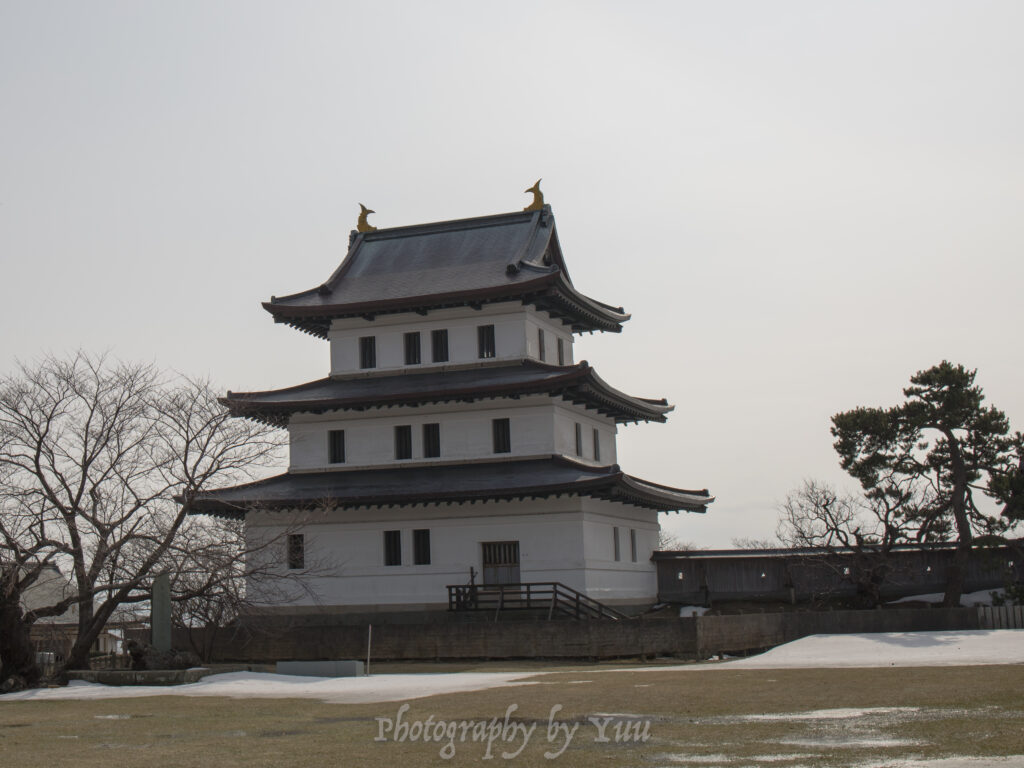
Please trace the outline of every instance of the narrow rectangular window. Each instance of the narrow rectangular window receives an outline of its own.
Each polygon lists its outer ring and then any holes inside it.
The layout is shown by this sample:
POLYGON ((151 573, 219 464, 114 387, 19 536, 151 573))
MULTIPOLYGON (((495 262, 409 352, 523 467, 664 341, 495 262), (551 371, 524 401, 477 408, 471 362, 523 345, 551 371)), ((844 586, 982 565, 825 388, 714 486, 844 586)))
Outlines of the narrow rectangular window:
POLYGON ((595 428, 593 431, 593 452, 595 461, 601 461, 600 440, 600 435, 599 430, 595 428))
POLYGON ((540 361, 546 361, 545 342, 545 334, 543 329, 538 329, 538 357, 540 361))
POLYGON ((346 461, 345 448, 345 434, 344 430, 329 430, 328 435, 328 463, 333 464, 343 463, 346 461))
POLYGON ((360 337, 359 341, 360 355, 360 368, 365 369, 376 368, 376 358, 375 337, 369 336, 367 337, 360 337))
POLYGON ((561 337, 557 337, 557 361, 560 366, 565 365, 565 356, 564 341, 561 337))
POLYGON ((619 527, 613 527, 613 543, 614 561, 620 561, 621 557, 619 533, 619 527))
POLYGON ((427 565, 431 563, 430 540, 430 529, 417 529, 413 531, 413 550, 414 564, 419 565, 427 565))
POLYGON ((507 418, 501 418, 492 420, 494 453, 507 453, 511 452, 510 430, 510 420, 507 418))
POLYGON ((478 358, 495 358, 495 325, 484 325, 477 327, 478 335, 478 358))
POLYGON ((428 458, 441 456, 440 439, 440 427, 439 423, 429 423, 423 425, 423 455, 428 458))
POLYGON ((402 564, 401 543, 401 531, 397 530, 384 531, 384 562, 385 566, 398 566, 402 564))
POLYGON ((410 332, 404 334, 404 359, 406 365, 416 365, 421 363, 421 353, 420 332, 410 332))
POLYGON ((576 456, 581 457, 583 456, 583 448, 582 427, 580 423, 575 423, 575 452, 576 456))
POLYGON ((440 329, 431 331, 432 359, 433 362, 445 362, 449 360, 448 339, 448 333, 447 329, 440 329))
POLYGON ((411 426, 407 425, 403 425, 394 427, 395 459, 400 460, 412 458, 412 439, 411 426))
POLYGON ((304 568, 304 534, 289 534, 287 537, 287 566, 289 570, 296 570, 304 568))
POLYGON ((638 558, 637 533, 635 529, 630 529, 630 536, 631 558, 632 562, 637 562, 638 558))

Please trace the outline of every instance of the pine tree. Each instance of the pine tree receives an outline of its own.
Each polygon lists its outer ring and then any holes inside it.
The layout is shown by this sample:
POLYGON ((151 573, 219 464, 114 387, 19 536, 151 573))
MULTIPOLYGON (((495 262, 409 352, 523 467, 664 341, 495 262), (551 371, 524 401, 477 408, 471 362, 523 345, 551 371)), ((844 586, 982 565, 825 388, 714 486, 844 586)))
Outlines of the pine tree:
POLYGON ((976 371, 945 361, 911 377, 911 385, 903 390, 905 402, 887 409, 863 407, 834 415, 832 431, 842 467, 859 481, 870 499, 884 493, 890 479, 904 479, 922 487, 924 503, 907 508, 905 513, 914 524, 920 541, 955 541, 957 546, 949 569, 943 606, 959 605, 972 546, 978 541, 997 539, 1024 516, 1024 435, 1011 433, 1006 415, 997 408, 984 404, 983 390, 974 383, 976 371))

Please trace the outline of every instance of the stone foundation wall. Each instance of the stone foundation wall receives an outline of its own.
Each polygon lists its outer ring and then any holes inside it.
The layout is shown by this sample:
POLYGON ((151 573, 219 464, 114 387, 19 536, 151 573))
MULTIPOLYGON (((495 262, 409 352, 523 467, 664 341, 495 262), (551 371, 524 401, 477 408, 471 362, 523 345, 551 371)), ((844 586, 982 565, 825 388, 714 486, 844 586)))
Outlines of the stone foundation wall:
MULTIPOLYGON (((764 649, 813 634, 978 629, 978 609, 956 608, 773 613, 682 618, 643 618, 621 621, 532 619, 509 622, 465 621, 447 613, 419 623, 372 623, 372 659, 377 660, 445 660, 449 659, 580 658, 590 659, 666 655, 698 659, 720 653, 740 653, 764 649)), ((196 644, 211 643, 213 662, 271 662, 279 660, 364 659, 367 653, 367 624, 340 624, 325 617, 319 624, 315 617, 305 617, 297 624, 277 618, 240 630, 219 630, 211 641, 204 630, 175 629, 174 648, 194 649, 196 644)))

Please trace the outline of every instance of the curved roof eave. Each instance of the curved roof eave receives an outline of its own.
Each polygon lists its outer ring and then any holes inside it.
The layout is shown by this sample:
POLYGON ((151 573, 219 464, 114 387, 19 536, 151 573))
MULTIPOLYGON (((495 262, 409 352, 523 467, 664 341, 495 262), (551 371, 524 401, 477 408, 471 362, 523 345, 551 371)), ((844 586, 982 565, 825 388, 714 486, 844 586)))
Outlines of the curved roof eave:
MULTIPOLYGON (((535 304, 540 308, 568 318, 574 332, 595 331, 621 332, 621 323, 627 322, 631 316, 620 307, 613 307, 580 294, 556 270, 530 280, 509 285, 454 292, 345 304, 293 305, 283 304, 276 298, 269 302, 262 302, 262 307, 273 316, 276 322, 282 322, 322 338, 326 338, 330 320, 337 318, 424 311, 446 307, 514 300, 535 304)), ((315 289, 304 294, 316 293, 315 289)))
MULTIPOLYGON (((530 380, 492 384, 477 382, 463 383, 456 387, 441 387, 381 395, 379 390, 373 397, 364 394, 354 397, 322 397, 306 399, 280 400, 270 398, 291 394, 300 395, 304 389, 331 383, 330 378, 279 390, 228 394, 219 400, 237 416, 248 417, 279 426, 285 426, 291 413, 317 413, 333 410, 364 410, 368 408, 419 404, 454 400, 520 396, 530 394, 547 394, 564 397, 607 412, 618 423, 637 421, 666 421, 666 415, 675 408, 666 401, 633 397, 607 384, 585 360, 556 375, 530 380)), ((378 377, 377 381, 407 381, 408 373, 378 377)), ((533 363, 540 376, 558 370, 551 366, 533 363)), ((514 366, 497 366, 479 371, 486 374, 509 371, 514 366)))
POLYGON ((706 488, 700 491, 679 489, 650 482, 628 475, 623 475, 622 479, 623 483, 639 495, 678 504, 678 509, 668 511, 678 511, 682 509, 692 512, 703 513, 707 511, 707 505, 715 501, 715 497, 711 496, 706 488))
POLYGON ((552 456, 545 459, 519 460, 472 466, 469 473, 464 465, 416 466, 358 469, 344 472, 288 473, 231 488, 220 489, 201 494, 191 501, 190 513, 244 517, 249 509, 283 509, 328 504, 339 507, 412 506, 423 504, 455 504, 479 501, 540 498, 565 494, 597 498, 634 504, 663 511, 702 511, 713 499, 706 493, 669 488, 646 482, 622 473, 618 466, 590 467, 560 456, 552 456), (346 494, 346 481, 355 489, 346 494))

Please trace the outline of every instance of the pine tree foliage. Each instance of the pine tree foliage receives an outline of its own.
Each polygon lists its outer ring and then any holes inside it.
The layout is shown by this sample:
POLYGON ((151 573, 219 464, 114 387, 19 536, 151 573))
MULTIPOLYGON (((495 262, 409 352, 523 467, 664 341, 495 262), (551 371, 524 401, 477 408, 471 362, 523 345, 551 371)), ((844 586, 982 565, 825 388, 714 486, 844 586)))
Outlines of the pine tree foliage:
POLYGON ((918 502, 901 504, 903 519, 914 527, 918 541, 957 541, 957 547, 947 584, 944 605, 958 605, 961 596, 970 550, 976 541, 994 541, 1024 518, 1024 435, 1010 432, 1009 420, 1001 410, 986 404, 983 390, 975 384, 976 371, 946 361, 915 374, 904 392, 905 402, 888 408, 859 408, 834 415, 832 432, 843 469, 859 481, 869 500, 892 503, 891 494, 912 491, 918 502))

